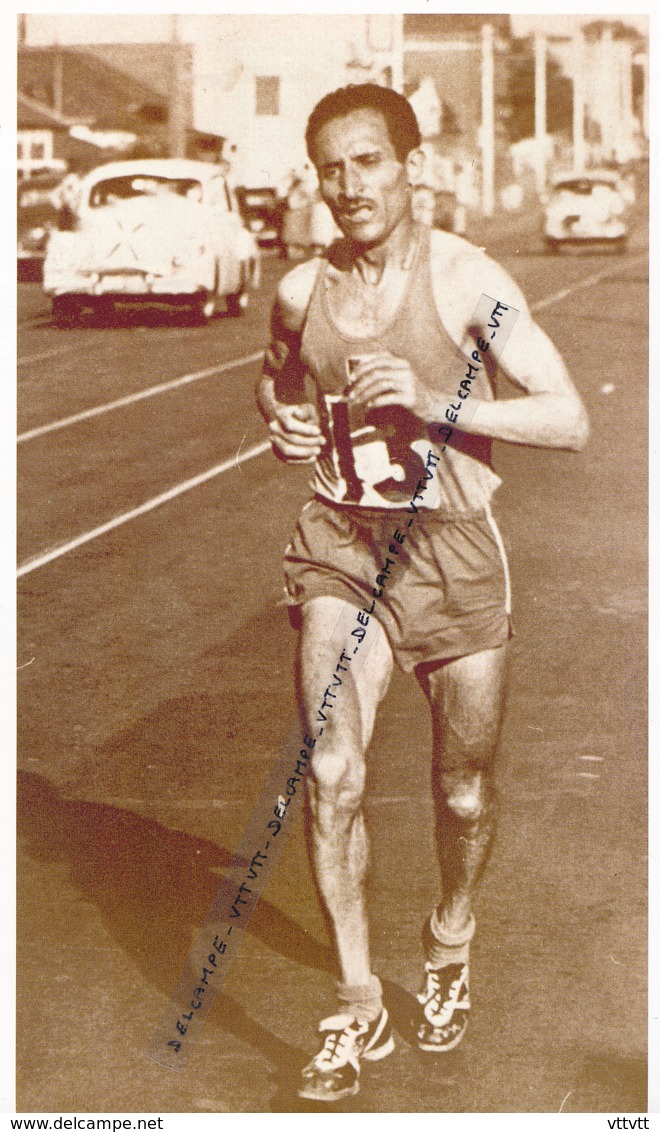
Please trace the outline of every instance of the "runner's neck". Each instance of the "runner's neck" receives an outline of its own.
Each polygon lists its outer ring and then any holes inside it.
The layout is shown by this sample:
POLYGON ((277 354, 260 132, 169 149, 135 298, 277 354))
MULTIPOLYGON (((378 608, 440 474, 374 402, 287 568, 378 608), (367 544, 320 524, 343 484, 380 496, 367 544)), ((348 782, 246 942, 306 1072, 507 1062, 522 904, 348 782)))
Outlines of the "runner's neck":
POLYGON ((355 244, 353 255, 353 272, 368 286, 378 286, 387 268, 391 266, 406 272, 412 268, 417 241, 417 235, 412 217, 406 216, 396 227, 383 243, 372 247, 365 247, 355 244))

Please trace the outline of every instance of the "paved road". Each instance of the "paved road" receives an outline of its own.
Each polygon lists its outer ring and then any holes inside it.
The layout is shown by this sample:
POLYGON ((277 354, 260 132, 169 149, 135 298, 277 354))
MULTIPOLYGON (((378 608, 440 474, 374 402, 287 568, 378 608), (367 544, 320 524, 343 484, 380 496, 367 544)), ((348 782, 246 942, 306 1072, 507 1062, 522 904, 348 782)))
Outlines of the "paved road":
MULTIPOLYGON (((315 1042, 314 1025, 333 1002, 327 931, 308 878, 302 822, 291 836, 185 1072, 165 1071, 144 1052, 293 715, 292 637, 281 601, 280 560, 306 490, 307 474, 250 451, 265 438, 252 398, 272 293, 282 265, 267 259, 263 295, 245 317, 196 328, 155 320, 63 331, 52 326, 38 285, 19 287, 19 709, 19 1111, 200 1112, 315 1111, 294 1098, 290 1087, 315 1042)), ((429 730, 415 681, 397 674, 379 722, 370 763, 369 814, 375 848, 371 903, 374 951, 399 1036, 395 1055, 365 1072, 363 1090, 342 1111, 517 1112, 640 1112, 646 1109, 645 1036, 645 482, 647 257, 643 223, 627 256, 542 257, 533 241, 491 225, 478 236, 516 275, 567 360, 592 416, 593 439, 583 455, 497 447, 498 509, 514 577, 516 636, 501 769, 502 815, 498 842, 478 901, 473 970, 474 1021, 463 1045, 436 1064, 409 1045, 411 1004, 420 974, 419 927, 437 893, 428 773, 429 730)))

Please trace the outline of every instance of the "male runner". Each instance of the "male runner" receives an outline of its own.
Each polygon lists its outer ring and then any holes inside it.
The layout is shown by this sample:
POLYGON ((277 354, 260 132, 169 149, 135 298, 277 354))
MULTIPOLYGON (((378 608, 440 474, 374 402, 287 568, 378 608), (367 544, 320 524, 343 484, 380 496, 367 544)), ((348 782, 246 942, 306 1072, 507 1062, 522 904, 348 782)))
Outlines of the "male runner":
POLYGON ((491 846, 494 824, 493 761, 502 715, 508 640, 510 636, 508 578, 501 539, 490 513, 490 499, 499 482, 490 462, 491 439, 579 451, 589 428, 584 408, 555 347, 533 321, 518 287, 502 268, 460 237, 418 225, 412 219, 410 183, 420 171, 420 130, 409 102, 390 89, 364 83, 325 96, 309 118, 306 140, 324 198, 344 236, 323 258, 299 265, 281 281, 272 317, 272 338, 257 396, 277 456, 287 462, 314 464, 313 499, 306 504, 285 557, 287 591, 299 624, 299 682, 302 717, 312 725, 338 659, 328 642, 346 602, 357 610, 371 607, 374 583, 396 529, 407 532, 396 567, 369 622, 370 647, 360 672, 342 674, 341 710, 328 716, 316 749, 310 789, 313 864, 319 891, 333 925, 342 979, 338 985, 339 1011, 319 1024, 324 1045, 303 1071, 300 1096, 330 1102, 358 1092, 361 1060, 377 1060, 394 1049, 391 1028, 370 960, 364 892, 368 845, 362 806, 367 751, 377 710, 388 686, 394 660, 416 675, 430 705, 433 730, 433 779, 442 892, 423 929, 426 966, 419 999, 419 1047, 437 1053, 458 1045, 467 1023, 469 946, 475 927, 470 898, 491 846), (473 325, 475 308, 484 293, 520 312, 504 352, 503 369, 526 396, 495 401, 491 374, 470 385, 470 407, 443 451, 438 429, 456 395, 456 352, 473 348, 486 327, 473 325), (422 494, 414 525, 408 529, 409 505, 429 450, 439 491, 422 494))

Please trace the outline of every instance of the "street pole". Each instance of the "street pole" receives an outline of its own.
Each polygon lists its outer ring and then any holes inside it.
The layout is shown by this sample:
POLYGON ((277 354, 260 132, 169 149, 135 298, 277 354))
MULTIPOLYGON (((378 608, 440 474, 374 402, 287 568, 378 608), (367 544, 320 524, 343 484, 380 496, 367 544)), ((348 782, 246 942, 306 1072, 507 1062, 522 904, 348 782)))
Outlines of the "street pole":
POLYGON ((545 191, 546 183, 546 132, 547 110, 547 40, 544 34, 537 32, 534 36, 535 82, 535 125, 536 163, 535 167, 537 192, 541 194, 545 191))
POLYGON ((642 113, 642 126, 644 137, 648 140, 650 136, 650 110, 649 87, 649 63, 648 50, 645 48, 642 55, 643 79, 644 88, 643 90, 642 113))
POLYGON ((52 100, 53 109, 59 114, 63 114, 64 100, 64 59, 60 39, 59 17, 55 15, 53 42, 52 53, 53 51, 53 77, 52 100))
POLYGON ((621 98, 622 137, 623 149, 621 156, 623 161, 629 161, 632 150, 632 143, 634 127, 633 120, 633 53, 632 42, 623 39, 620 43, 621 63, 621 77, 622 81, 621 98))
POLYGON ((585 167, 585 146, 584 129, 585 107, 584 74, 584 42, 582 32, 578 31, 575 35, 573 43, 573 170, 575 174, 583 174, 585 167))
POLYGON ((404 18, 402 13, 394 13, 390 16, 393 22, 392 43, 392 86, 395 91, 403 94, 404 80, 404 57, 403 20, 404 18))
POLYGON ((482 210, 485 217, 492 217, 494 206, 494 168, 495 146, 494 115, 494 34, 492 25, 485 23, 482 27, 481 78, 481 123, 482 179, 482 210))
POLYGON ((171 87, 168 118, 169 152, 171 157, 182 158, 186 156, 187 96, 187 80, 185 58, 185 46, 181 43, 178 19, 178 15, 171 15, 171 87))

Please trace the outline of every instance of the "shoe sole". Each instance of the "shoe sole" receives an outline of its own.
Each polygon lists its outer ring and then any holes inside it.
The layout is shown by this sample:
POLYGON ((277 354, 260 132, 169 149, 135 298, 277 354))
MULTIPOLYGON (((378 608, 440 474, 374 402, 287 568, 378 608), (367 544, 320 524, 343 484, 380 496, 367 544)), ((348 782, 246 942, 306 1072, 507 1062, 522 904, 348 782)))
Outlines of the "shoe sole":
POLYGON ((316 1093, 311 1090, 307 1091, 303 1090, 298 1090, 298 1097, 324 1103, 332 1103, 337 1102, 347 1097, 356 1095, 359 1091, 359 1079, 352 1086, 348 1087, 340 1092, 330 1095, 327 1093, 316 1093))
MULTIPOLYGON (((307 1091, 303 1089, 297 1091, 300 1098, 329 1103, 333 1103, 347 1097, 356 1095, 359 1091, 359 1078, 354 1084, 338 1093, 330 1094, 326 1092, 317 1094, 312 1090, 307 1091)), ((394 1038, 391 1034, 387 1041, 382 1045, 377 1047, 371 1051, 362 1054, 360 1060, 369 1061, 379 1061, 391 1053, 395 1048, 394 1038)))
POLYGON ((454 1038, 451 1042, 441 1046, 434 1044, 427 1044, 417 1039, 417 1048, 425 1052, 442 1053, 452 1050, 461 1042, 465 1034, 467 1028, 467 1024, 458 1036, 454 1038))

